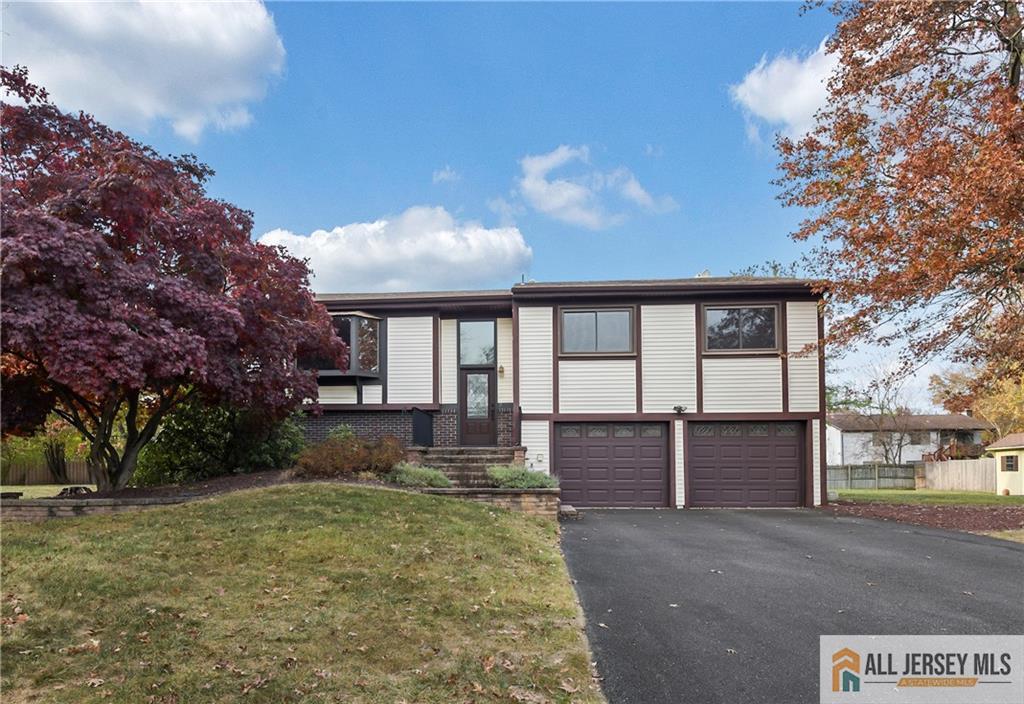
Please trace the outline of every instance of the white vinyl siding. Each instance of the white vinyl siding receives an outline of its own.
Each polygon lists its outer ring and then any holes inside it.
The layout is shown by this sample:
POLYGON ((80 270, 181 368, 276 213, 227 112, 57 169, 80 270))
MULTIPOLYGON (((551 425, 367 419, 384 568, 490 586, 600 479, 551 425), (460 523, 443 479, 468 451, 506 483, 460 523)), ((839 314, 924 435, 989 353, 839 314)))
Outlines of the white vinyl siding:
POLYGON ((363 404, 380 404, 383 402, 382 385, 376 384, 378 385, 365 385, 363 388, 363 404))
POLYGON ((696 385, 696 348, 695 305, 648 305, 641 308, 641 332, 643 411, 649 413, 671 413, 676 405, 685 406, 691 413, 697 410, 696 385))
POLYGON ((434 318, 429 317, 392 317, 387 319, 387 368, 388 402, 395 404, 428 404, 433 402, 433 348, 434 318))
POLYGON ((636 363, 634 359, 611 360, 572 360, 562 359, 559 364, 559 413, 636 412, 636 363))
POLYGON ((822 421, 816 419, 811 421, 812 429, 812 452, 813 456, 810 464, 813 474, 813 494, 815 506, 821 505, 823 488, 821 484, 821 457, 820 452, 821 444, 821 431, 822 421))
POLYGON ((703 357, 703 411, 707 413, 726 412, 782 412, 782 387, 781 360, 775 357, 740 358, 723 357, 703 357))
POLYGON ((816 302, 789 302, 786 309, 787 325, 787 337, 789 400, 789 411, 794 412, 816 412, 820 410, 819 379, 819 359, 815 351, 808 354, 797 356, 806 345, 818 343, 818 311, 816 302))
POLYGON ((445 319, 440 321, 441 333, 439 352, 441 357, 440 364, 440 403, 445 404, 458 404, 458 398, 457 319, 445 319))
POLYGON ((520 405, 523 413, 553 413, 553 313, 551 307, 519 307, 518 312, 519 340, 519 356, 518 365, 520 373, 519 389, 520 405))
POLYGON ((514 399, 513 327, 511 318, 498 318, 496 332, 497 352, 497 365, 505 371, 499 372, 497 379, 497 403, 512 403, 514 399))
POLYGON ((347 385, 345 386, 320 386, 318 390, 318 401, 321 403, 346 404, 353 404, 357 403, 357 390, 355 385, 347 385))
POLYGON ((675 450, 675 467, 676 481, 675 485, 676 497, 676 507, 681 508, 685 507, 685 439, 684 424, 682 420, 673 421, 673 426, 675 450))
POLYGON ((521 443, 526 449, 525 456, 526 468, 550 474, 550 459, 549 455, 550 445, 550 425, 549 421, 526 420, 521 423, 521 443))

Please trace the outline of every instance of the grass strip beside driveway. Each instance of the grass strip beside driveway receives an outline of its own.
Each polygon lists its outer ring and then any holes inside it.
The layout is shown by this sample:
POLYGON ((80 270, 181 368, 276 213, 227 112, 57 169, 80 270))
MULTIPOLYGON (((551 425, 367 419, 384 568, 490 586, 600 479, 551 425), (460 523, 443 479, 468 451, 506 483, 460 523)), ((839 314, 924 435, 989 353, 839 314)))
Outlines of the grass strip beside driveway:
POLYGON ((556 523, 467 502, 395 491, 321 483, 243 491, 194 503, 136 513, 3 526, 3 689, 5 701, 151 702, 298 702, 603 701, 590 679, 589 656, 580 627, 575 597, 559 550, 556 523))
POLYGON ((867 502, 914 505, 980 505, 1003 506, 1024 506, 1024 496, 1002 496, 994 493, 929 490, 871 490, 841 489, 838 493, 840 501, 860 503, 867 502))

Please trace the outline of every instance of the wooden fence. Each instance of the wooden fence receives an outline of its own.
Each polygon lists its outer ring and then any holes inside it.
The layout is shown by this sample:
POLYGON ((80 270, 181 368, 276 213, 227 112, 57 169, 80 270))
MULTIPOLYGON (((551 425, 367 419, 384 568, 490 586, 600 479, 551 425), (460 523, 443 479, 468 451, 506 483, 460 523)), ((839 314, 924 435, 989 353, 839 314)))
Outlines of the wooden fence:
POLYGON ((995 493, 997 489, 996 484, 997 461, 994 457, 969 460, 952 460, 937 462, 924 462, 923 474, 924 484, 919 488, 956 491, 971 491, 995 493))
POLYGON ((915 469, 913 464, 893 465, 876 465, 833 465, 828 467, 827 474, 827 484, 829 492, 844 489, 915 489, 915 469))
MULTIPOLYGON (((2 484, 7 485, 29 485, 52 484, 56 482, 42 457, 36 459, 10 462, 4 461, 2 469, 2 484)), ((67 461, 68 480, 73 484, 91 484, 85 459, 69 459, 67 461)))

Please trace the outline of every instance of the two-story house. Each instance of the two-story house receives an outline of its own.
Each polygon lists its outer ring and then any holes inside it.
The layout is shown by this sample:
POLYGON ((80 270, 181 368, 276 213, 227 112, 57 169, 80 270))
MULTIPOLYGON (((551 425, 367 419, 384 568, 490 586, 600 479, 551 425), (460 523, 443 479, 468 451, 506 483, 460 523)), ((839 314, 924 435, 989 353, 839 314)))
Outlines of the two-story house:
POLYGON ((519 284, 508 290, 488 291, 320 295, 353 354, 349 371, 321 370, 319 403, 323 413, 306 416, 307 436, 318 440, 337 424, 347 424, 362 436, 393 434, 408 444, 453 447, 522 447, 528 466, 558 476, 564 502, 577 506, 709 507, 714 506, 809 506, 824 503, 824 376, 820 298, 805 280, 745 277, 519 284))

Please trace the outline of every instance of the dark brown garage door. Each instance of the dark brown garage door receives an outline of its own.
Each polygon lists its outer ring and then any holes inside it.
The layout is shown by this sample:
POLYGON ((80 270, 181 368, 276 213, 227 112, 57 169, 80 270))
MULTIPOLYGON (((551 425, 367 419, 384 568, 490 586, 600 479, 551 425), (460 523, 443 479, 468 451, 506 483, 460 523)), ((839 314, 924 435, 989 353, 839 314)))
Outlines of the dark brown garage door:
POLYGON ((792 422, 689 422, 688 466, 690 506, 745 507, 802 506, 804 471, 802 423, 792 422))
POLYGON ((561 501, 579 507, 656 507, 668 505, 668 425, 663 423, 561 423, 555 425, 555 472, 560 477, 561 501))

